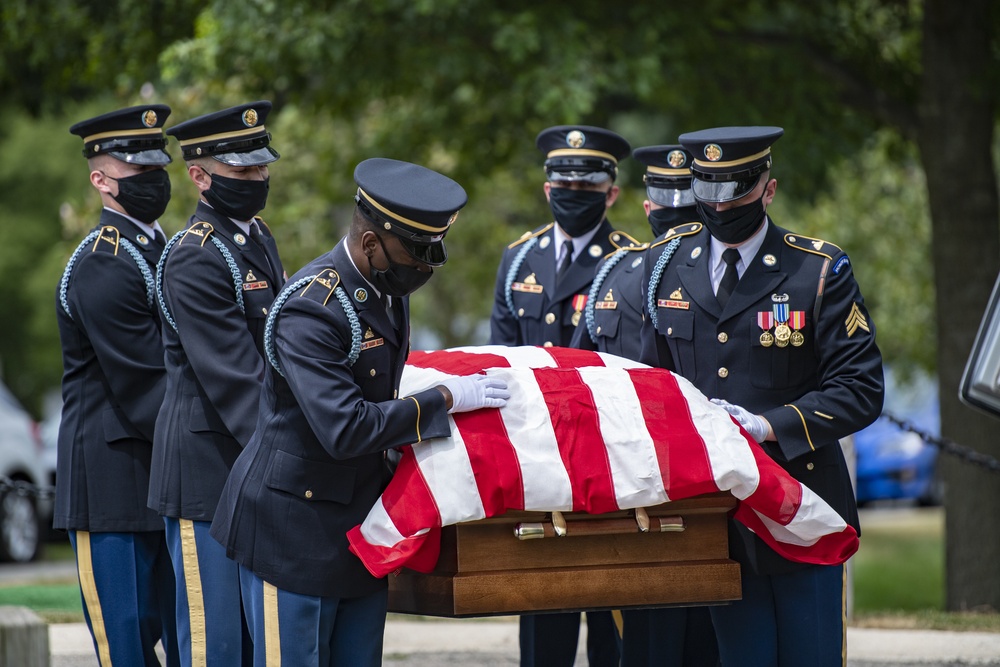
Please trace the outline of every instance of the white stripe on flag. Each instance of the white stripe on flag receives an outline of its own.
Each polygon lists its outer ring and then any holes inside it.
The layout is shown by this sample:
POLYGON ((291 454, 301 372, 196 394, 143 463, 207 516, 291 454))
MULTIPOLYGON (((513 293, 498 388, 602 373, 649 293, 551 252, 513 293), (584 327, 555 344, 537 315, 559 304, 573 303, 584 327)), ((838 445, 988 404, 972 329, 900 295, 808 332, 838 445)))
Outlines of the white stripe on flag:
POLYGON ((655 505, 668 501, 660 473, 655 446, 645 426, 640 402, 630 378, 626 370, 593 367, 578 369, 580 376, 592 389, 591 393, 597 410, 601 430, 607 449, 617 504, 622 509, 655 505))
POLYGON ((555 510, 570 510, 573 506, 573 495, 570 479, 563 463, 544 397, 538 385, 532 370, 522 369, 495 369, 490 373, 508 381, 508 387, 517 388, 501 412, 508 438, 512 444, 519 462, 524 492, 524 509, 555 510))
MULTIPOLYGON (((386 510, 380 497, 375 503, 361 526, 361 531, 367 543, 380 547, 394 547, 406 538, 399 532, 386 510)), ((428 529, 421 529, 421 533, 428 532, 428 529)))
POLYGON ((648 368, 648 365, 642 363, 607 353, 598 353, 607 368, 648 368))
POLYGON ((465 443, 453 419, 449 417, 452 434, 450 438, 433 439, 414 447, 413 452, 422 476, 429 488, 429 492, 436 502, 440 515, 442 526, 461 522, 485 518, 485 514, 471 462, 465 443))
POLYGON ((756 490, 760 482, 760 472, 748 443, 728 413, 722 408, 706 400, 704 395, 687 380, 676 374, 674 376, 685 399, 696 429, 705 443, 714 480, 719 489, 729 491, 740 500, 746 499, 756 490))
POLYGON ((403 397, 412 395, 438 385, 445 380, 456 376, 448 374, 434 368, 422 368, 410 365, 406 365, 402 374, 400 383, 399 396, 403 397))
POLYGON ((800 546, 811 546, 827 535, 842 532, 847 526, 846 521, 813 491, 809 487, 800 484, 802 496, 798 511, 787 525, 783 525, 755 511, 774 538, 780 542, 800 546))

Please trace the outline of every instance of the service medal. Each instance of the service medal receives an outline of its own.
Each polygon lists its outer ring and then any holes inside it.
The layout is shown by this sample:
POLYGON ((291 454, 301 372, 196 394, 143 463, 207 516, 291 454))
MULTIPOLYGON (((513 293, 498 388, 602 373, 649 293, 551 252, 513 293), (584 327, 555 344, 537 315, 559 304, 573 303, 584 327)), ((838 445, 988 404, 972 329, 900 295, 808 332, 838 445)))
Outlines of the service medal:
POLYGON ((774 344, 775 340, 773 335, 768 331, 764 331, 760 337, 760 342, 763 347, 769 347, 774 344))
POLYGON ((581 312, 579 311, 575 311, 571 317, 571 321, 573 326, 577 326, 579 323, 581 316, 581 312))
POLYGON ((803 335, 800 330, 804 327, 805 321, 805 311, 791 311, 789 319, 789 323, 793 331, 790 337, 790 341, 792 345, 797 347, 803 345, 805 340, 803 335))
POLYGON ((757 324, 763 331, 760 337, 760 342, 763 347, 769 347, 774 344, 774 337, 771 333, 770 330, 773 325, 773 316, 771 311, 762 311, 757 313, 757 324))
POLYGON ((787 324, 789 317, 789 309, 787 301, 774 303, 772 307, 775 322, 777 323, 774 330, 775 342, 777 346, 782 348, 788 346, 791 335, 791 330, 787 324))

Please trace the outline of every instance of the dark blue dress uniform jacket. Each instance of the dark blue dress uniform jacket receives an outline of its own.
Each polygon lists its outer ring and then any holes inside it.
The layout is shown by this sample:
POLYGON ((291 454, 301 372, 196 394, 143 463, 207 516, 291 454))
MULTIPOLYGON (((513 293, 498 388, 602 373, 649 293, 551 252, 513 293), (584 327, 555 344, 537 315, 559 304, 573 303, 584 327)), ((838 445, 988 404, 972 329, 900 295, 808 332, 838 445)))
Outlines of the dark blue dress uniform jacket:
POLYGON ((346 532, 363 521, 391 477, 385 462, 385 450, 451 434, 443 394, 433 388, 405 398, 396 395, 409 347, 408 299, 395 299, 401 323, 398 331, 392 326, 383 304, 354 267, 342 241, 330 252, 314 260, 290 279, 290 290, 303 277, 320 276, 296 289, 282 306, 275 323, 275 350, 283 377, 268 364, 256 432, 234 466, 212 526, 212 535, 227 548, 227 555, 277 587, 296 593, 317 596, 356 597, 384 589, 388 582, 371 576, 358 558, 349 552, 346 532), (338 284, 359 322, 362 345, 354 365, 349 360, 353 337, 349 317, 334 287, 338 284))
POLYGON ((81 250, 71 272, 66 297, 72 317, 66 314, 57 290, 57 317, 63 353, 63 407, 58 439, 57 486, 54 519, 55 528, 96 532, 126 532, 163 531, 162 520, 146 506, 154 423, 164 394, 165 378, 159 314, 155 302, 150 307, 146 281, 135 259, 121 246, 120 238, 132 243, 152 276, 164 245, 147 236, 125 218, 105 208, 98 229, 106 228, 99 237, 81 250))
POLYGON ((645 285, 643 279, 643 266, 646 246, 621 232, 621 239, 611 239, 619 249, 599 263, 590 294, 594 298, 588 298, 583 317, 572 338, 571 347, 608 353, 634 360, 639 359, 641 348, 640 331, 644 316, 645 285), (588 315, 593 318, 593 333, 588 328, 588 315), (615 263, 605 272, 609 262, 615 263))
POLYGON ((606 218, 600 225, 586 251, 577 254, 557 288, 553 222, 526 234, 505 249, 497 274, 494 305, 491 317, 491 344, 514 346, 524 345, 569 346, 577 326, 585 326, 582 316, 573 306, 574 297, 588 294, 599 260, 615 249, 610 237, 616 233, 606 218), (510 277, 511 266, 521 254, 526 244, 531 244, 515 274, 510 277), (509 293, 513 306, 513 311, 507 301, 509 283, 511 287, 509 293), (588 250, 593 247, 599 250, 593 253, 588 250))
MULTIPOLYGON (((883 404, 884 384, 881 356, 875 342, 875 332, 847 255, 834 245, 788 232, 769 221, 763 245, 746 270, 723 311, 712 290, 708 265, 710 236, 700 223, 675 227, 664 238, 681 238, 680 245, 663 274, 656 293, 656 325, 649 316, 642 331, 642 362, 673 370, 688 379, 708 397, 723 399, 768 419, 778 440, 762 443, 764 450, 795 478, 817 493, 860 533, 854 494, 839 440, 863 428, 878 418, 883 404), (790 311, 805 311, 804 344, 784 347, 762 345, 758 312, 772 312, 776 300, 787 304, 790 311)), ((731 521, 731 551, 737 560, 761 574, 778 574, 805 566, 783 559, 743 526, 731 521)), ((650 249, 644 271, 647 281, 667 243, 658 243, 650 249)))
POLYGON ((265 318, 272 302, 284 283, 284 273, 271 232, 262 224, 263 249, 243 233, 237 225, 201 201, 189 222, 188 233, 168 250, 162 277, 162 290, 166 307, 178 326, 176 331, 165 321, 162 328, 167 372, 166 394, 156 425, 149 505, 163 516, 210 522, 230 468, 254 431, 265 362, 262 355, 265 318), (230 253, 242 281, 243 312, 238 306, 233 271, 211 237, 221 240, 230 253), (203 222, 212 226, 210 234, 203 222))

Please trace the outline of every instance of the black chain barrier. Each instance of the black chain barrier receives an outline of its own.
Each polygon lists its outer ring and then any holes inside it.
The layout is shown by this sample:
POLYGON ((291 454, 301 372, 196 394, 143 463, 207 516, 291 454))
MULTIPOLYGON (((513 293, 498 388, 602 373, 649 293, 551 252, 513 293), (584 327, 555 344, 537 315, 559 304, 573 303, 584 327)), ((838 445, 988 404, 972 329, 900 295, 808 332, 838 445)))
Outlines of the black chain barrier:
POLYGON ((9 492, 13 492, 20 496, 29 496, 41 499, 53 499, 55 492, 54 487, 41 487, 26 481, 20 480, 14 480, 6 476, 0 475, 0 496, 4 495, 9 492))
POLYGON ((896 425, 902 430, 915 434, 920 437, 923 441, 936 447, 943 452, 956 457, 963 461, 986 469, 992 472, 1000 472, 1000 460, 965 446, 956 443, 949 439, 933 435, 914 426, 911 422, 899 418, 884 411, 881 417, 896 425))

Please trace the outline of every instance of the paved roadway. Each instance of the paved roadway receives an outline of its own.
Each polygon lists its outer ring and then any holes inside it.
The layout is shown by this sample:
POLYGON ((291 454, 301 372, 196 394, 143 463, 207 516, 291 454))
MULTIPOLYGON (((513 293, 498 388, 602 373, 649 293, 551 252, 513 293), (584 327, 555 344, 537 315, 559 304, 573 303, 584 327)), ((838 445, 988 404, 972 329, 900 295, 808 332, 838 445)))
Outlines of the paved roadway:
MULTIPOLYGON (((388 667, 435 667, 439 666, 494 667, 518 665, 517 618, 449 620, 413 620, 401 615, 390 615, 385 634, 384 664, 388 667)), ((963 633, 910 630, 881 630, 851 627, 848 631, 848 667, 940 667, 981 666, 1000 667, 1000 634, 984 633, 963 633)), ((84 623, 52 624, 49 631, 53 667, 99 667, 84 623)), ((65 580, 76 576, 71 562, 43 562, 24 565, 0 565, 0 585, 24 581, 65 580)), ((890 510, 865 510, 862 523, 884 520, 897 522, 906 518, 908 510, 897 508, 890 510)), ((581 651, 576 665, 586 666, 586 655, 581 651)), ((581 637, 580 647, 586 646, 581 637)))

